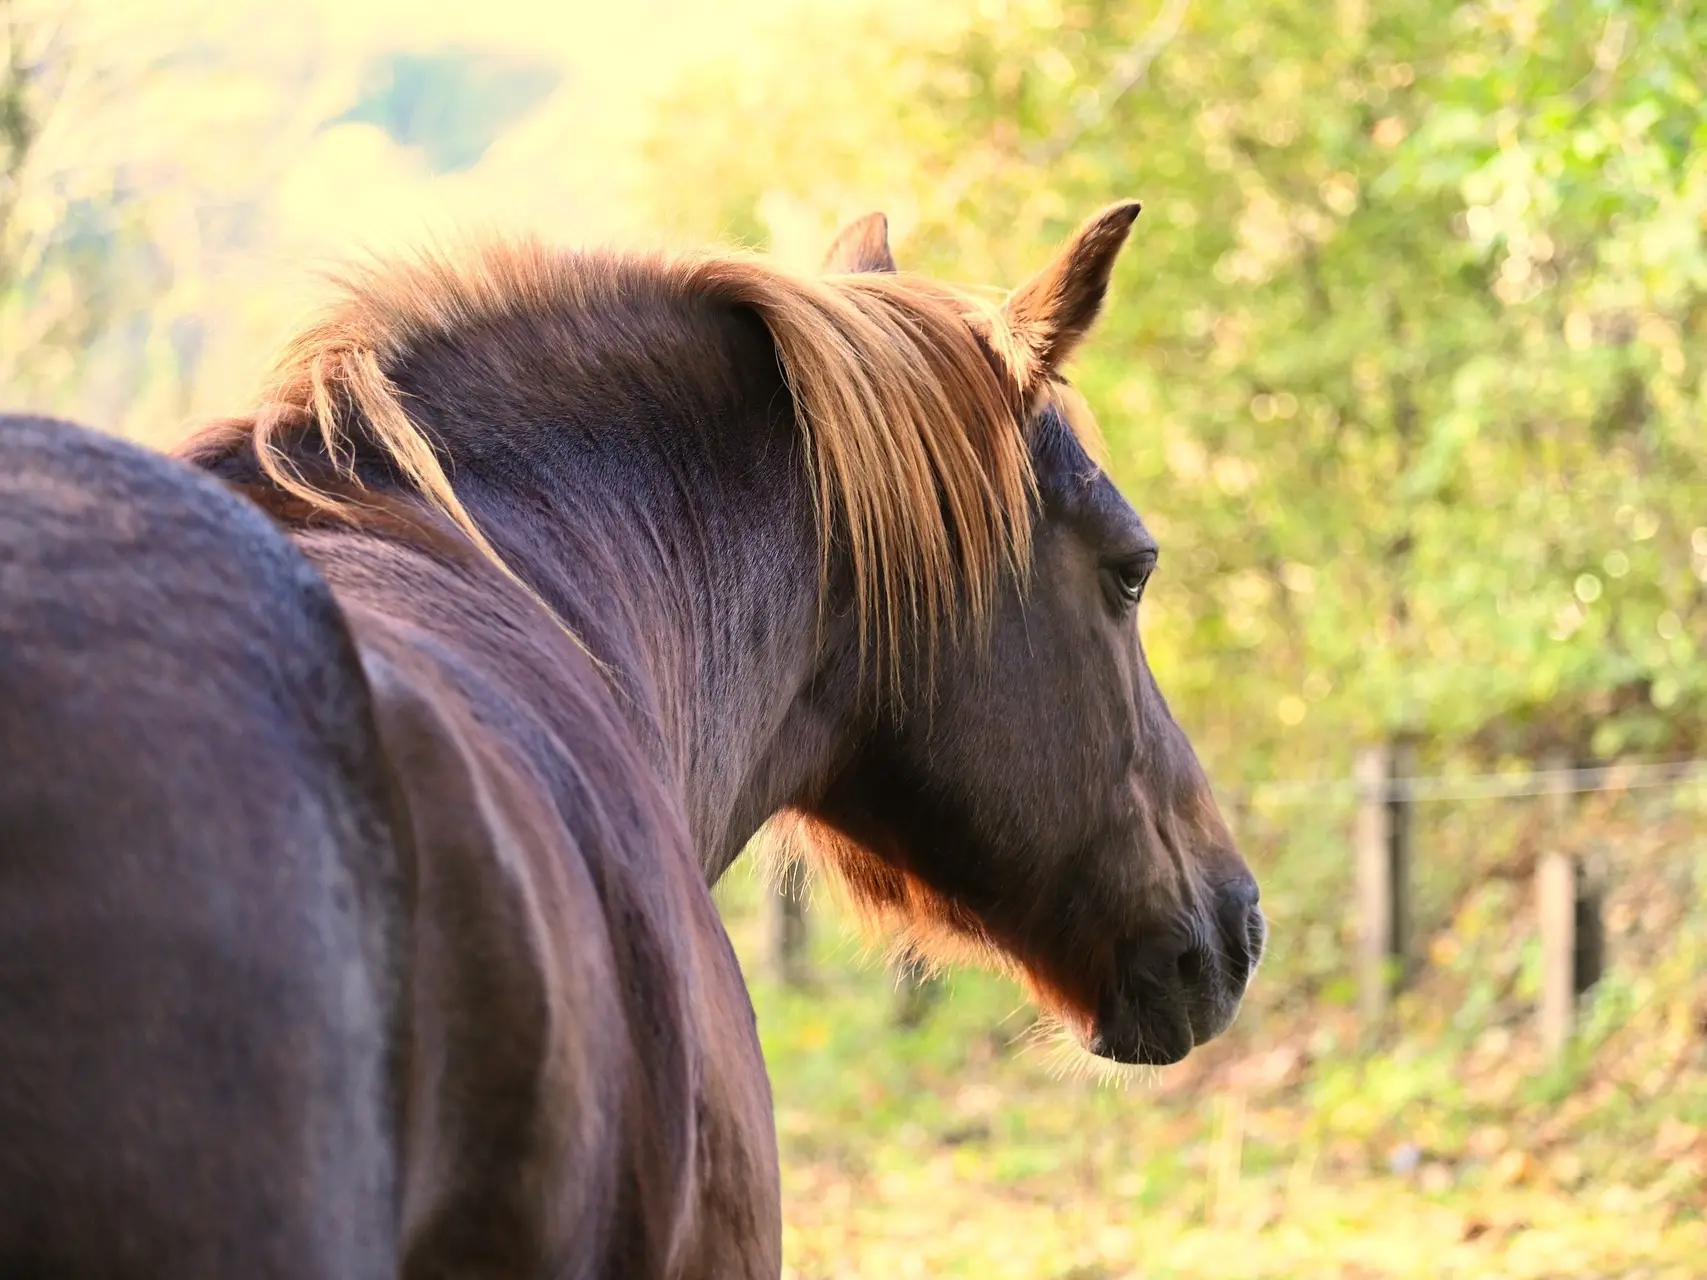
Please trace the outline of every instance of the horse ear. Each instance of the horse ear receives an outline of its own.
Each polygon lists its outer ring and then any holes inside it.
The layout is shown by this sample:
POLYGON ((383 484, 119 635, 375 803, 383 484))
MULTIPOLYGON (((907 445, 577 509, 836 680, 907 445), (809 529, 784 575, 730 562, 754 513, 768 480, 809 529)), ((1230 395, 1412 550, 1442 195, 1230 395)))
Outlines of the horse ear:
POLYGON ((825 258, 823 270, 828 273, 866 273, 873 272, 894 273, 898 270, 888 242, 887 216, 880 212, 873 212, 850 223, 838 234, 825 258))
POLYGON ((1083 224, 1050 265, 1013 293, 1005 307, 1016 336, 1036 362, 1029 370, 1017 371, 1028 385, 1060 368, 1091 327, 1104 301, 1113 267, 1142 205, 1132 199, 1112 205, 1083 224))

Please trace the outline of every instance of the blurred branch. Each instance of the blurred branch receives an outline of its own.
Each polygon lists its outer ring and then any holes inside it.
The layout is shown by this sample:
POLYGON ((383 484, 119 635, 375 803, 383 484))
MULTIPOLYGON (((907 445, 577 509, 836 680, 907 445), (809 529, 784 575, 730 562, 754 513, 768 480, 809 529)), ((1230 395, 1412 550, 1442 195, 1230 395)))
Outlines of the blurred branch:
POLYGON ((1179 33, 1190 0, 1167 0, 1162 11, 1140 39, 1117 60, 1103 84, 1087 98, 1068 125, 1028 153, 1028 158, 1039 165, 1055 161, 1106 117, 1117 103, 1142 82, 1154 61, 1179 33))

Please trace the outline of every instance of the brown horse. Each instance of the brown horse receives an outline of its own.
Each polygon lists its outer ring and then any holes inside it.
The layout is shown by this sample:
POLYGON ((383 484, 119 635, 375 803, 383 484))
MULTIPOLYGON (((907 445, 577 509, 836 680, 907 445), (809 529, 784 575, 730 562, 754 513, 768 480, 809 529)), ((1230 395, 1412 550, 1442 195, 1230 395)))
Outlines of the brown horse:
POLYGON ((880 216, 844 231, 822 277, 797 277, 753 259, 578 256, 526 245, 361 274, 329 317, 294 342, 257 413, 212 427, 172 460, 58 422, 0 421, 0 1274, 123 1277, 777 1276, 781 1216, 769 1093, 743 979, 707 891, 765 822, 780 813, 863 903, 901 919, 925 945, 960 940, 1011 965, 1094 1052, 1123 1062, 1173 1062, 1229 1024, 1264 941, 1256 888, 1147 669, 1134 620, 1158 546, 1088 453, 1059 368, 1090 326, 1138 209, 1128 202, 1089 221, 1048 268, 999 307, 895 270, 880 216))

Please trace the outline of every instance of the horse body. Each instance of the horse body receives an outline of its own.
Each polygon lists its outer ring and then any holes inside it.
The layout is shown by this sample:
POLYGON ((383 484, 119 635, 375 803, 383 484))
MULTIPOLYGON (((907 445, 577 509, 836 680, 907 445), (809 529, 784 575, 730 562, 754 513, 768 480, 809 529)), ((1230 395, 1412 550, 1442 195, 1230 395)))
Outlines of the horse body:
MULTIPOLYGON (((717 673, 715 649, 645 606, 684 585, 685 548, 617 564, 645 540, 617 536, 609 508, 553 532, 604 546, 601 557, 551 558, 618 592, 560 582, 552 594, 603 655, 597 664, 551 617, 424 511, 401 504, 417 540, 338 528, 281 529, 191 470, 64 425, 6 422, 0 467, 10 481, 6 567, 6 796, 0 814, 12 876, 0 1024, 9 1099, 55 1118, 51 1132, 18 1110, 0 1122, 0 1259, 68 1274, 765 1276, 780 1270, 780 1215, 770 1103, 752 1012, 691 835, 684 779, 751 773, 731 736, 743 709, 711 707, 704 690, 761 688, 750 672, 717 673), (105 1125, 89 1123, 89 1063, 127 1072, 102 1091, 113 1104, 137 1103, 136 1081, 164 1080, 184 1092, 105 1125), (112 1212, 139 1233, 88 1233, 102 1207, 90 1180, 118 1146, 132 1150, 139 1183, 112 1171, 112 1212), (135 1044, 137 1013, 226 1035, 243 1061, 207 1055, 187 1030, 135 1044), (177 1151, 158 1150, 146 1113, 160 1104, 178 1108, 177 1151), (289 1016, 345 1007, 351 1023, 297 1032, 289 1016), (304 1108, 332 1122, 312 1160, 289 1159, 311 1136, 304 1108), (338 914, 361 947, 316 956, 338 914), (67 930, 36 919, 56 896, 81 905, 67 930), (329 991, 257 991, 254 973, 301 988, 321 971, 329 991), (173 868, 187 863, 202 893, 180 898, 173 868), (679 759, 689 717, 711 737, 679 759), (259 1065, 298 1077, 269 1089, 250 1074, 259 1065), (172 1236, 154 1217, 168 1199, 184 1235, 172 1236), (60 1010, 51 1023, 19 1015, 38 1001, 60 1010), (306 876, 339 905, 291 891, 306 876), (62 723, 73 687, 88 722, 62 723), (214 1165, 186 1196, 177 1174, 214 1165), (208 929, 199 958, 175 953, 208 929), (88 744, 113 743, 111 767, 88 744)), ((810 557, 758 556, 779 580, 742 589, 767 605, 775 644, 740 635, 744 662, 811 647, 804 614, 786 627, 782 573, 809 581, 810 557)), ((763 803, 700 786, 699 821, 714 852, 736 809, 763 803)), ((642 450, 627 449, 626 509, 657 520, 665 497, 645 501, 642 450)), ((197 461, 243 491, 253 460, 208 450, 197 461)), ((702 589, 731 585, 728 536, 702 589)), ((778 485, 764 515, 789 505, 778 485)))
MULTIPOLYGON (((752 742, 774 742, 813 651, 811 523, 775 399, 781 381, 762 335, 737 320, 698 331, 726 346, 729 367, 750 373, 643 438, 613 439, 610 423, 657 408, 588 395, 530 407, 568 438, 586 426, 584 454, 535 477, 567 517, 522 545, 510 498, 474 500, 506 556, 552 599, 557 621, 406 496, 393 497, 402 533, 298 523, 244 451, 206 442, 190 450, 197 464, 275 515, 276 527, 183 468, 68 428, 32 427, 33 463, 7 452, 21 474, 54 478, 75 450, 99 454, 102 482, 121 488, 145 464, 159 489, 128 504, 168 514, 191 496, 215 505, 207 540, 233 507, 260 551, 227 539, 234 591, 283 607, 262 558, 282 560, 318 592, 320 617, 234 639, 155 631, 163 612, 195 631, 227 607, 171 605, 162 560, 193 581, 202 549, 150 529, 146 562, 81 527, 66 531, 64 557, 38 586, 67 611, 85 600, 66 568, 87 567, 128 585, 101 599, 183 664, 155 692, 188 696, 173 742, 200 752, 224 738, 275 739, 280 725, 230 714, 231 687, 324 642, 346 712, 367 736, 349 753, 385 776, 368 791, 373 850, 340 844, 343 857, 392 868, 393 899, 367 905, 360 922, 390 947, 387 965, 391 1040, 375 1047, 398 1073, 390 1093, 370 1097, 368 1156, 396 1182, 371 1210, 383 1224, 394 1193, 398 1216, 366 1265, 332 1245, 275 1274, 765 1276, 780 1270, 780 1214, 770 1102, 750 1004, 700 864, 726 865, 790 780, 752 742), (596 664, 558 621, 600 654, 596 664), (227 671, 227 646, 248 665, 227 671), (706 500, 724 481, 741 492, 706 500), (399 1261, 379 1262, 392 1236, 399 1261)), ((226 789, 245 813, 255 792, 328 785, 290 760, 239 755, 193 771, 138 737, 125 745, 159 770, 123 778, 137 808, 200 812, 197 798, 146 795, 157 783, 190 779, 226 789)), ((86 676, 109 733, 125 735, 128 663, 86 676)), ((51 732, 12 706, 19 789, 33 789, 37 766, 27 747, 51 732)), ((249 1114, 205 1107, 197 1125, 209 1146, 254 1129, 249 1114)), ((258 817, 244 838, 275 858, 294 853, 302 837, 258 817)), ((490 434, 480 397, 464 387, 449 434, 490 434)), ((47 515, 12 505, 18 546, 40 548, 47 515)), ((314 917, 277 899, 247 905, 286 927, 314 917)), ((58 849, 84 845, 80 831, 56 816, 42 833, 58 849)), ((216 1217, 243 1181, 208 1190, 197 1212, 216 1217)), ((144 1253, 147 1269, 196 1274, 184 1259, 144 1253)), ((56 1156, 78 1171, 100 1151, 69 1143, 56 1156)), ((144 868, 163 850, 146 841, 124 851, 144 868)), ((31 649, 58 651, 67 637, 45 627, 31 649)), ((76 1076, 56 1069, 70 1108, 82 1098, 76 1076)), ((803 765, 798 734, 772 753, 803 765)), ((122 508, 104 491, 86 501, 111 515, 122 508)), ((462 478, 479 493, 485 467, 473 462, 462 478)), ((228 957, 251 947, 250 936, 226 936, 228 957)), ((71 1195, 60 1210, 80 1221, 88 1207, 71 1195)), ((341 1185, 318 1183, 334 1203, 350 1202, 341 1185)), ((114 1016, 105 1035, 123 1041, 127 1022, 114 1016)), ((515 458, 496 462, 516 488, 515 458)))
MULTIPOLYGON (((367 289, 297 346, 261 413, 209 429, 171 462, 75 430, 13 421, 0 429, 0 601, 0 1064, 0 1263, 47 1274, 754 1277, 780 1273, 780 1208, 771 1105, 751 1007, 708 889, 765 821, 792 810, 861 902, 1005 958, 1095 1051, 1129 1061, 1172 1061, 1226 1025, 1263 942, 1254 888, 1144 664, 1131 618, 1155 545, 1054 406, 1051 371, 1089 324, 1136 206, 1104 214, 1010 308, 1012 328, 918 282, 792 285, 745 265, 502 258, 481 276, 424 271, 367 289)), ((837 245, 849 271, 892 273, 886 238, 868 222, 837 245)))

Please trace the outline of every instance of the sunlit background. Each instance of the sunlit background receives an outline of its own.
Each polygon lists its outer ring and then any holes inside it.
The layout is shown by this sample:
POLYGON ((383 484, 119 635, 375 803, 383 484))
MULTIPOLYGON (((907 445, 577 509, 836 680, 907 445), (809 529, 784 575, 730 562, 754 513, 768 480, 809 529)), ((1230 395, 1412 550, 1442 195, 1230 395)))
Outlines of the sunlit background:
POLYGON ((157 444, 251 401, 272 353, 314 307, 323 270, 353 256, 527 230, 567 244, 747 245, 810 264, 845 217, 885 209, 901 266, 971 285, 1016 284, 1081 217, 1117 196, 1146 201, 1107 316, 1075 374, 1109 436, 1112 468, 1165 547, 1143 625, 1154 665, 1264 883, 1275 947, 1238 1029, 1177 1069, 1100 1085, 1032 1034, 1024 998, 999 977, 896 973, 823 894, 812 894, 805 947, 779 955, 778 895, 743 869, 719 890, 753 985, 777 1096, 792 1277, 1707 1276, 1707 770, 1707 322, 1707 9, 1682 0, 978 0, 290 0, 0 0, 0 385, 5 407, 54 411, 157 444), (1356 848, 1410 847, 1397 998, 1361 1009, 1356 848), (1604 944, 1562 1042, 1538 1029, 1549 967, 1539 883, 1561 865, 1577 877, 1576 936, 1604 944), (1368 778, 1421 777, 1389 803, 1352 783, 1360 760, 1368 778))

